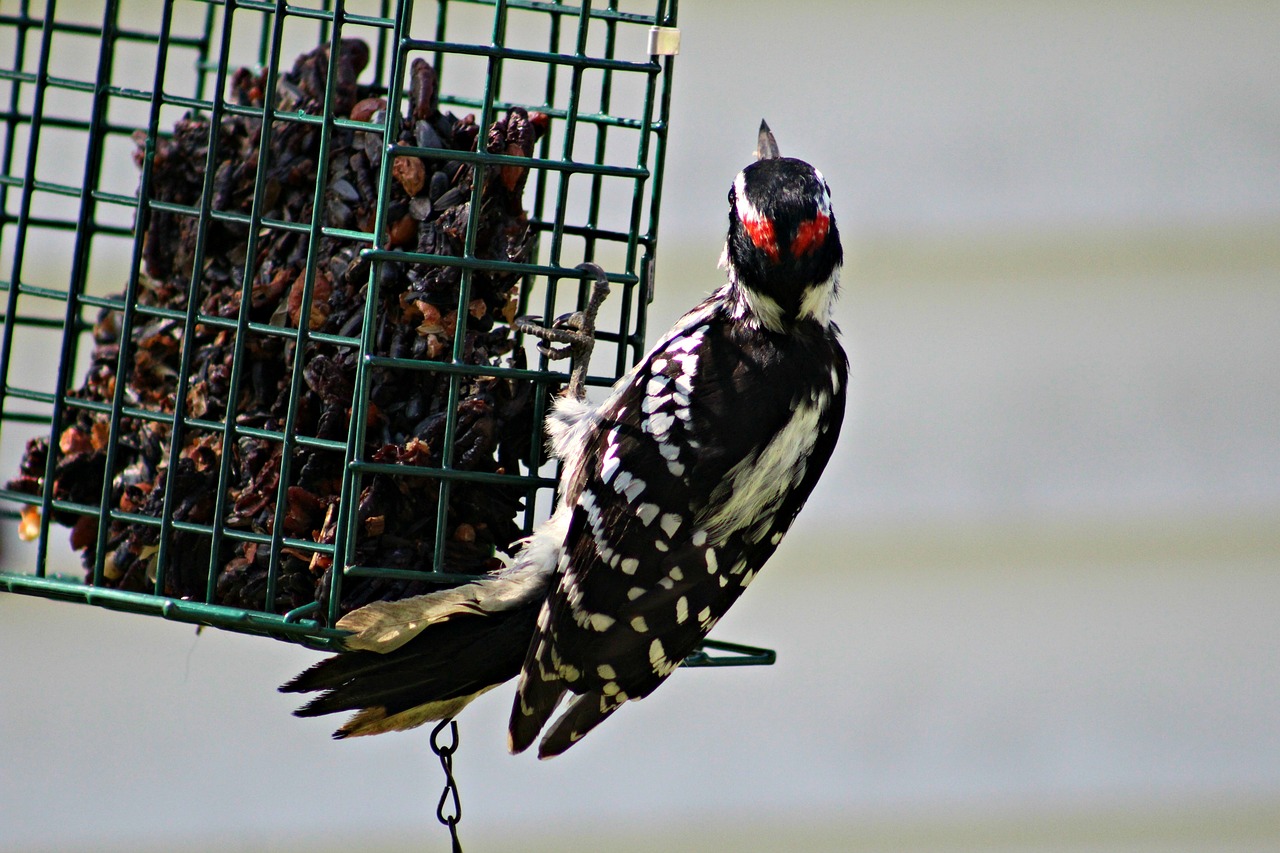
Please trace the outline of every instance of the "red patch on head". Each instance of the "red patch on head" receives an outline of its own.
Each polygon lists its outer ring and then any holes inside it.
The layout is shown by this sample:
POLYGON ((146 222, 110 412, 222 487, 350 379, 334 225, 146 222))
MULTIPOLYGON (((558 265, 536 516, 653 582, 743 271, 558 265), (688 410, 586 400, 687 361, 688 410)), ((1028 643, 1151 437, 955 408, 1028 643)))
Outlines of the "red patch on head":
POLYGON ((779 259, 779 251, 772 221, 764 217, 743 219, 742 223, 753 244, 767 255, 772 262, 777 263, 779 259))
POLYGON ((795 257, 805 255, 813 251, 824 242, 829 231, 830 221, 829 215, 820 211, 815 218, 801 223, 797 229, 796 235, 792 243, 792 252, 795 257))

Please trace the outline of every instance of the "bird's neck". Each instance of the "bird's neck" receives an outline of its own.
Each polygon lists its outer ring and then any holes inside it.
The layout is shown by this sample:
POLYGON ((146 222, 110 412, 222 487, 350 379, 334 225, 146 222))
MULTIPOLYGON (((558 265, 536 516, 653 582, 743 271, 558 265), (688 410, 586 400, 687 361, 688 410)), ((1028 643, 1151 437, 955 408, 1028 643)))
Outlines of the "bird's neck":
POLYGON ((730 259, 724 262, 728 274, 727 295, 736 319, 775 333, 790 333, 800 326, 811 328, 815 325, 824 330, 830 327, 832 306, 838 289, 840 266, 835 266, 828 278, 804 288, 797 303, 789 309, 762 289, 754 286, 744 280, 736 266, 730 259))

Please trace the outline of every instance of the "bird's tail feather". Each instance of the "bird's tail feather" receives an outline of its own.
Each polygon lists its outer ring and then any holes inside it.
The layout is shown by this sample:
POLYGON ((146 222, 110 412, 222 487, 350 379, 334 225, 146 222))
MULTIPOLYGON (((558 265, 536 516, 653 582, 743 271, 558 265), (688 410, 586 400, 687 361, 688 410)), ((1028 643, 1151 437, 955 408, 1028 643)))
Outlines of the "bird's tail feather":
POLYGON ((535 630, 536 619, 564 537, 563 522, 553 518, 526 541, 510 567, 462 586, 394 602, 377 602, 353 611, 338 622, 338 627, 354 632, 343 641, 346 650, 311 667, 281 687, 282 692, 322 692, 294 713, 300 716, 315 716, 343 711, 359 712, 334 734, 337 738, 410 728, 429 721, 454 716, 475 697, 519 673, 535 630))
POLYGON ((429 626, 460 616, 489 614, 510 609, 535 598, 541 598, 554 563, 555 539, 536 535, 529 539, 511 567, 495 574, 452 588, 395 601, 374 602, 351 612, 338 621, 337 627, 354 633, 343 641, 347 651, 363 650, 388 653, 405 645, 429 626))
POLYGON ((315 716, 344 711, 359 711, 333 736, 344 737, 411 728, 431 720, 454 716, 475 697, 519 673, 533 634, 539 602, 535 600, 484 615, 464 614, 422 626, 413 637, 387 653, 363 650, 342 652, 311 667, 281 687, 281 692, 324 692, 294 712, 298 716, 315 716))

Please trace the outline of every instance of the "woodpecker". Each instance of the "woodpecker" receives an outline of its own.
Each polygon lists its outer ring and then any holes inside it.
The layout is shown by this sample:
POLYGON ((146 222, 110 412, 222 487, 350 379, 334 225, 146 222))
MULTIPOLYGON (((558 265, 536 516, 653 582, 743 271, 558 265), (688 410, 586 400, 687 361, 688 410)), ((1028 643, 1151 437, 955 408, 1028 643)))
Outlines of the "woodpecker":
POLYGON ((343 652, 320 662, 280 688, 287 692, 325 691, 294 713, 302 717, 356 710, 334 738, 374 734, 453 717, 479 694, 519 676, 509 727, 509 749, 518 754, 536 740, 566 695, 569 702, 540 740, 539 758, 560 754, 627 702, 650 695, 697 646, 761 570, 800 511, 832 454, 843 421, 848 364, 831 317, 843 255, 827 182, 816 168, 798 159, 782 157, 767 125, 761 122, 756 159, 737 175, 728 194, 728 232, 722 259, 728 282, 680 319, 598 405, 573 392, 558 399, 547 421, 550 451, 561 461, 558 508, 526 539, 507 567, 470 584, 401 601, 370 604, 343 617, 338 626, 352 631, 343 652))

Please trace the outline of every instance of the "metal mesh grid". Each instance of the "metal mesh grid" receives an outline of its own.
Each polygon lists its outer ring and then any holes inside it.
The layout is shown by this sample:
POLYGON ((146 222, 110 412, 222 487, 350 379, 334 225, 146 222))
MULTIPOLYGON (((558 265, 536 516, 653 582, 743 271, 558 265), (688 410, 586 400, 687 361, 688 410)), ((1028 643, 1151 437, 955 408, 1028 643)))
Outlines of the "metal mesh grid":
POLYGON ((600 319, 592 385, 609 385, 641 354, 655 245, 672 60, 646 55, 649 28, 674 25, 676 0, 571 4, 510 0, 315 2, 93 0, 88 2, 5 0, 0 5, 0 108, 0 291, 5 299, 0 347, 0 470, 11 477, 29 440, 43 438, 48 447, 37 489, 0 489, 0 507, 33 541, 18 544, 7 522, 1 589, 85 602, 331 647, 346 585, 374 581, 412 591, 462 578, 449 547, 459 536, 455 492, 470 488, 504 490, 521 501, 514 523, 525 533, 550 504, 554 471, 541 455, 540 423, 551 392, 565 376, 547 366, 469 362, 464 353, 471 291, 484 275, 518 278, 519 310, 552 317, 575 308, 586 294, 576 264, 589 260, 604 266, 615 291, 600 319), (383 155, 376 171, 377 211, 362 229, 326 219, 327 168, 317 168, 311 216, 295 221, 270 216, 268 168, 257 169, 247 210, 218 206, 219 125, 238 118, 260 121, 264 158, 270 137, 314 128, 321 165, 346 133, 381 134, 383 155), (529 167, 522 201, 536 242, 527 260, 502 260, 478 251, 479 216, 469 217, 459 257, 394 245, 392 192, 398 159, 436 156, 471 166, 470 210, 482 209, 485 175, 529 167), (121 501, 118 476, 130 451, 120 441, 140 422, 167 435, 165 468, 176 472, 196 438, 222 449, 250 439, 277 448, 279 471, 270 489, 271 520, 257 528, 232 527, 234 454, 215 453, 209 463, 211 509, 203 522, 183 516, 180 489, 168 488, 145 509, 121 501), (294 308, 305 319, 323 298, 323 258, 345 248, 369 267, 360 320, 339 332, 254 320, 250 310, 261 253, 283 234, 294 234, 306 253, 294 308), (249 425, 236 412, 237 393, 253 383, 255 341, 297 352, 317 348, 356 361, 342 437, 309 434, 297 402, 309 379, 302 356, 285 370, 290 399, 282 419, 249 425), (177 307, 147 301, 145 223, 163 214, 193 229, 191 279, 196 281, 227 252, 217 228, 243 231, 239 309, 210 315, 193 296, 177 307), (435 360, 392 351, 380 336, 380 283, 405 269, 456 269, 458 331, 435 360), (429 571, 361 563, 358 545, 370 532, 357 507, 365 485, 381 476, 406 491, 428 483, 436 495, 429 571), (488 380, 533 389, 527 450, 513 470, 467 470, 459 464, 459 408, 488 380), (387 461, 376 434, 378 376, 431 376, 447 395, 438 460, 408 466, 387 461), (175 391, 158 407, 138 401, 122 379, 100 400, 76 391, 94 364, 93 331, 105 322, 119 338, 118 376, 136 370, 138 329, 167 323, 179 348, 175 391), (440 110, 474 111, 481 141, 471 152, 404 142, 401 135, 414 58, 428 59, 438 74, 440 110), (152 195, 157 149, 189 113, 207 120, 210 139, 198 194, 188 203, 152 195), (290 533, 291 496, 301 458, 336 458, 339 481, 328 537, 290 533), (69 452, 66 426, 85 413, 104 426, 95 434, 98 487, 92 500, 58 498, 53 471, 69 452), (211 416, 191 404, 197 336, 212 332, 234 339, 226 411, 211 416), (324 107, 313 111, 283 109, 273 96, 294 57, 327 44, 324 107), (387 102, 383 113, 362 121, 339 114, 333 93, 343 82, 338 58, 347 39, 361 39, 371 50, 358 84, 387 102), (111 523, 139 526, 155 541, 142 590, 112 585, 111 523), (542 112, 548 125, 531 158, 487 150, 485 130, 515 106, 542 112), (225 606, 217 598, 231 548, 266 553, 260 607, 225 606), (282 603, 283 564, 305 561, 321 593, 297 607, 282 603), (265 103, 255 106, 228 97, 229 83, 242 65, 262 74, 265 103), (80 549, 93 555, 84 578, 55 576, 48 569, 75 563, 61 524, 70 527, 80 549), (175 574, 196 548, 203 574, 175 595, 175 574))

